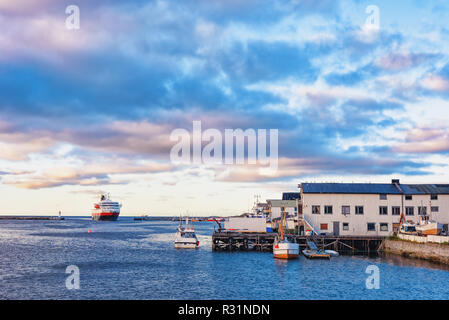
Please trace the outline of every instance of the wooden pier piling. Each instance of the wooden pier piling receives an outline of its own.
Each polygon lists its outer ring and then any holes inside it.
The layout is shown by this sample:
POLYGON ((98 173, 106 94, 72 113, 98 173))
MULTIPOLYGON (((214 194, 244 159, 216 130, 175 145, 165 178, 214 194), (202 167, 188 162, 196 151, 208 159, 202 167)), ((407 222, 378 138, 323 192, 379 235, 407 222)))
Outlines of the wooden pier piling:
MULTIPOLYGON (((312 240, 316 243, 318 247, 326 249, 332 249, 343 254, 369 254, 377 252, 383 249, 382 244, 386 237, 381 236, 303 236, 288 234, 285 237, 290 241, 298 243, 301 250, 307 247, 307 240, 312 240)), ((277 235, 276 233, 252 233, 230 232, 214 232, 212 236, 212 251, 259 251, 263 252, 267 251, 271 252, 274 241, 277 235)))

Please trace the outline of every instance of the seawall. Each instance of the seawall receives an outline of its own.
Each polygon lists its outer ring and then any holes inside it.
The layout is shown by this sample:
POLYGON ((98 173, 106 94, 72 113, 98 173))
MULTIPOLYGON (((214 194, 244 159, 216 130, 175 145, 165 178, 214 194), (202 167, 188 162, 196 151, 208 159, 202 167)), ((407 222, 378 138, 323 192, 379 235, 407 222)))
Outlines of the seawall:
POLYGON ((46 216, 14 216, 10 215, 12 216, 0 216, 0 220, 64 220, 64 217, 46 216))
POLYGON ((386 239, 384 243, 384 251, 389 253, 398 254, 407 257, 422 259, 445 264, 449 264, 449 245, 445 244, 431 243, 420 243, 408 241, 400 240, 390 240, 386 239))

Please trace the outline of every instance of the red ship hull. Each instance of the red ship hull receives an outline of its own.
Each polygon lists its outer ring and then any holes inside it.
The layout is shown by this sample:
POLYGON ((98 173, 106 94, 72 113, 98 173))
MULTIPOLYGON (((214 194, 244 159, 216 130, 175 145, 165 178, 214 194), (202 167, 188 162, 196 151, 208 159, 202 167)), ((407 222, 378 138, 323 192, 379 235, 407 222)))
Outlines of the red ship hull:
POLYGON ((92 215, 92 219, 98 221, 116 221, 119 215, 119 213, 93 213, 92 215))

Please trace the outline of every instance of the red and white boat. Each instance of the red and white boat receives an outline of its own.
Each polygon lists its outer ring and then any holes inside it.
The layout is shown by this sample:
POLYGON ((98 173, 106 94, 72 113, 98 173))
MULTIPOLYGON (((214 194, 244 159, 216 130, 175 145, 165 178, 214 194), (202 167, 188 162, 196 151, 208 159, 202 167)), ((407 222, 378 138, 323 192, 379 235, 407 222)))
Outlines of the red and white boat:
POLYGON ((289 242, 286 240, 281 240, 279 241, 275 241, 273 248, 273 250, 274 258, 283 259, 294 259, 298 258, 299 254, 299 245, 296 243, 289 242))
POLYGON ((94 209, 92 209, 92 220, 112 221, 116 221, 120 213, 121 204, 117 202, 110 200, 109 194, 101 194, 100 201, 94 204, 94 209))
POLYGON ((298 258, 299 254, 299 244, 290 242, 286 239, 284 239, 284 234, 283 229, 285 221, 285 217, 282 215, 281 222, 279 225, 280 233, 280 238, 277 236, 273 244, 273 250, 274 258, 281 259, 294 259, 298 258))

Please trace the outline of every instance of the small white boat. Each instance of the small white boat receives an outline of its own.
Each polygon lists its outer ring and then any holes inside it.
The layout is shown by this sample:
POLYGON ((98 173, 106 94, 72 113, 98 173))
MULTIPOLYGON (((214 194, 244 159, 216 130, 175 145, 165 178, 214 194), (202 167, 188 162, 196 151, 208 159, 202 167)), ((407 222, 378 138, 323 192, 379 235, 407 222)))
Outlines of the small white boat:
POLYGON ((333 257, 339 256, 339 253, 333 250, 323 250, 319 249, 315 243, 313 241, 307 240, 306 242, 309 249, 306 249, 302 251, 303 255, 310 259, 328 259, 332 256, 333 257))
POLYGON ((306 258, 311 259, 330 259, 331 255, 330 253, 327 253, 323 250, 316 250, 306 249, 301 251, 306 258))
POLYGON ((180 221, 180 224, 177 229, 177 232, 175 236, 174 246, 175 248, 186 249, 195 249, 199 246, 199 242, 197 238, 194 230, 193 225, 189 224, 188 218, 186 218, 186 222, 183 226, 182 222, 182 218, 180 221))
POLYGON ((324 250, 325 253, 330 254, 331 257, 338 257, 339 255, 340 254, 336 251, 332 250, 324 250))

